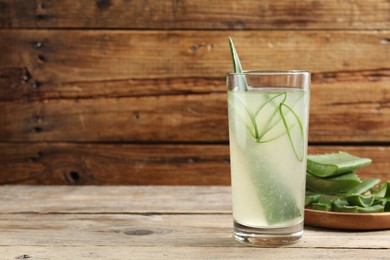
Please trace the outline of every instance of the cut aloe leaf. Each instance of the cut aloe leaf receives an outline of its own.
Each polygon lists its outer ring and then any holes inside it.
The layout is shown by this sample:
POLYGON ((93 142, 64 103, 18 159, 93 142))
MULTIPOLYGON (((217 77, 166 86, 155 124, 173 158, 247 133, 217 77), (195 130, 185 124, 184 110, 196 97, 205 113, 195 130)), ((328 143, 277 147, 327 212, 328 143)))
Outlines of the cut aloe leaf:
MULTIPOLYGON (((229 39, 229 44, 232 57, 233 65, 233 69, 235 73, 243 73, 243 72, 240 60, 234 45, 233 41, 230 36, 229 39)), ((237 75, 238 81, 239 79, 238 86, 239 90, 243 91, 247 91, 248 89, 248 87, 246 79, 244 75, 237 75)))
POLYGON ((313 204, 313 203, 317 203, 319 199, 320 196, 322 196, 318 194, 315 194, 311 195, 306 195, 305 198, 305 207, 307 207, 313 204))
POLYGON ((374 213, 383 212, 384 208, 382 205, 374 205, 369 207, 365 207, 353 206, 349 205, 347 201, 341 200, 339 200, 334 202, 333 209, 335 212, 354 213, 374 213))
POLYGON ((299 161, 303 161, 304 145, 305 142, 304 137, 304 132, 302 123, 300 119, 293 109, 289 106, 283 103, 279 105, 279 109, 280 113, 284 125, 293 150, 296 157, 299 161), (298 125, 298 127, 292 128, 289 127, 289 123, 287 118, 285 114, 288 110, 293 116, 292 115, 291 119, 293 123, 298 125), (298 138, 293 138, 296 137, 298 138))
POLYGON ((380 205, 374 205, 370 207, 358 207, 358 213, 376 213, 383 212, 384 210, 384 206, 380 205))
POLYGON ((382 185, 378 188, 380 189, 371 189, 371 192, 375 197, 379 198, 381 198, 385 197, 387 189, 387 185, 386 183, 382 185))
POLYGON ((349 195, 351 196, 346 196, 346 200, 348 201, 349 205, 354 206, 365 207, 371 207, 374 201, 374 196, 372 195, 366 195, 368 196, 360 195, 349 195))
MULTIPOLYGON (((282 96, 282 101, 281 98, 275 99, 271 101, 271 105, 273 106, 273 113, 271 113, 267 120, 262 120, 264 121, 260 124, 262 127, 260 130, 260 139, 262 140, 266 139, 265 140, 273 139, 276 137, 274 136, 279 136, 282 134, 286 134, 282 120, 282 117, 280 116, 279 109, 280 104, 285 103, 287 99, 287 94, 288 93, 284 92, 286 94, 282 96), (275 131, 275 129, 280 129, 279 131, 275 131), (281 126, 283 127, 278 127, 281 126)), ((293 108, 297 105, 302 98, 307 94, 304 93, 295 100, 289 100, 290 107, 293 108)), ((289 116, 289 111, 287 111, 285 115, 285 116, 289 116)), ((292 124, 290 127, 290 129, 296 125, 292 124)), ((292 121, 294 120, 288 120, 288 122, 292 121)))
POLYGON ((235 111, 235 115, 236 115, 241 119, 243 123, 247 128, 251 135, 257 140, 259 139, 259 136, 257 124, 255 120, 255 116, 253 114, 247 107, 245 104, 245 100, 242 100, 239 95, 231 91, 228 95, 228 102, 231 108, 235 111), (251 125, 246 124, 249 120, 251 123, 251 125), (235 102, 236 99, 239 102, 235 102))
POLYGON ((383 206, 384 206, 384 211, 386 212, 390 212, 390 198, 388 199, 387 199, 383 206))
POLYGON ((317 203, 313 203, 312 209, 313 208, 315 210, 327 211, 331 211, 332 209, 332 204, 330 203, 323 202, 319 202, 317 203))
POLYGON ((272 123, 274 120, 281 122, 281 118, 279 114, 279 105, 285 101, 287 96, 287 92, 280 92, 273 95, 263 104, 258 109, 255 114, 256 122, 259 127, 259 143, 265 143, 274 140, 286 134, 284 127, 274 127, 277 125, 272 123), (264 109, 265 113, 261 113, 264 109), (271 124, 273 126, 268 129, 271 124))
POLYGON ((380 205, 384 207, 384 212, 390 212, 390 198, 382 198, 378 199, 376 198, 373 204, 374 205, 380 205))
POLYGON ((361 158, 350 154, 345 152, 338 152, 340 153, 335 153, 316 155, 309 155, 307 162, 307 168, 309 172, 316 176, 321 177, 327 177, 339 175, 343 173, 350 172, 362 167, 369 165, 373 161, 368 158, 361 158))
POLYGON ((350 206, 346 200, 338 200, 334 202, 333 206, 333 210, 336 212, 353 213, 357 213, 358 211, 358 207, 356 206, 350 206))
POLYGON ((341 194, 346 192, 354 188, 360 184, 360 179, 356 174, 351 172, 352 173, 348 173, 341 175, 337 176, 328 178, 320 178, 315 176, 310 173, 306 173, 306 188, 314 192, 326 194, 341 194))
POLYGON ((329 195, 321 194, 318 200, 318 202, 327 202, 332 203, 338 200, 342 200, 346 199, 342 196, 336 195, 329 195))
POLYGON ((375 178, 371 178, 365 180, 354 188, 348 191, 347 190, 347 194, 352 195, 358 195, 363 194, 367 192, 378 184, 380 183, 380 179, 375 178))
MULTIPOLYGON (((271 225, 280 223, 286 221, 295 219, 298 217, 302 216, 302 212, 296 200, 295 196, 287 185, 280 177, 283 174, 273 170, 273 174, 267 174, 267 172, 257 170, 253 167, 250 167, 258 158, 256 153, 247 153, 247 155, 242 159, 244 164, 249 166, 248 169, 251 180, 256 188, 259 202, 264 210, 264 213, 267 223, 271 225)), ((271 167, 271 164, 267 164, 270 162, 263 162, 263 163, 268 165, 263 167, 271 167)), ((239 149, 243 149, 240 146, 239 149)))
POLYGON ((390 181, 389 181, 385 184, 386 188, 386 192, 384 196, 385 197, 390 197, 390 181))

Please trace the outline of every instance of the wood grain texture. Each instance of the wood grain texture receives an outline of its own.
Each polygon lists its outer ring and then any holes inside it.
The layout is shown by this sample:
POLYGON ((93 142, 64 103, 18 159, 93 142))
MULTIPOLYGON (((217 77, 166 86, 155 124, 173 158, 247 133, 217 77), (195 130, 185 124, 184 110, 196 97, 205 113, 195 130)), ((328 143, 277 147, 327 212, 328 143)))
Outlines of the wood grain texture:
POLYGON ((388 31, 373 32, 353 31, 221 32, 199 31, 129 31, 1 30, 0 48, 5 53, 0 62, 0 89, 1 97, 0 110, 5 116, 0 119, 5 127, 0 129, 0 141, 164 141, 227 142, 226 96, 223 75, 230 70, 230 59, 226 42, 227 36, 232 33, 246 67, 277 69, 299 68, 313 71, 313 78, 310 141, 315 142, 340 141, 389 142, 389 102, 390 98, 389 55, 390 44, 385 40, 390 36, 388 31), (104 133, 96 129, 105 129, 104 133))
POLYGON ((47 259, 57 258, 66 259, 125 259, 129 257, 137 259, 204 259, 209 258, 222 259, 258 259, 259 255, 266 259, 308 259, 330 257, 334 259, 386 259, 390 250, 390 230, 373 232, 346 232, 326 230, 305 227, 303 240, 287 247, 271 248, 263 248, 247 247, 235 242, 232 236, 232 217, 230 212, 226 212, 226 207, 231 208, 230 187, 203 187, 141 186, 125 187, 121 186, 101 187, 85 186, 81 187, 3 186, 0 189, 0 209, 1 213, 0 230, 0 258, 5 259, 24 259, 28 258, 47 259))
MULTIPOLYGON (((1 143, 0 148, 0 164, 2 168, 0 175, 1 184, 86 184, 109 185, 220 185, 230 185, 229 151, 228 146, 223 144, 219 145, 203 144, 196 145, 120 144, 78 144, 56 143, 1 143)), ((374 162, 369 166, 362 169, 357 173, 363 178, 376 177, 386 180, 390 179, 390 148, 386 146, 309 146, 309 153, 324 153, 342 151, 346 151, 358 156, 372 158, 374 162)))
POLYGON ((151 214, 155 213, 180 214, 231 214, 231 189, 227 186, 132 186, 91 186, 87 185, 81 186, 34 186, 30 185, 24 186, 13 185, 5 186, 0 186, 0 213, 25 214, 87 214, 91 213, 96 214, 151 214))
POLYGON ((305 248, 304 250, 300 248, 247 248, 241 247, 237 248, 225 247, 218 248, 206 247, 179 247, 171 246, 161 247, 145 246, 139 247, 117 246, 64 246, 60 245, 42 246, 17 246, 4 246, 0 247, 0 255, 6 260, 27 258, 33 256, 34 258, 47 260, 60 258, 65 260, 74 259, 126 259, 130 256, 135 259, 210 259, 239 259, 243 257, 246 259, 259 259, 259 254, 264 259, 290 259, 305 260, 320 259, 326 257, 343 260, 350 259, 387 259, 390 250, 384 249, 365 250, 355 249, 305 248))
MULTIPOLYGON (((281 31, 180 31, 166 30, 162 31, 86 30, 12 30, 2 29, 0 33, 2 56, 0 63, 0 69, 27 69, 31 82, 39 82, 42 90, 48 83, 71 83, 139 79, 206 78, 213 77, 222 79, 227 72, 231 71, 231 60, 227 42, 228 36, 232 36, 241 59, 244 69, 303 69, 314 73, 323 72, 351 72, 384 70, 389 68, 390 31, 281 31)), ((376 79, 382 79, 380 73, 376 79)))
MULTIPOLYGON (((57 141, 100 142, 228 142, 227 101, 226 93, 209 93, 209 94, 153 96, 117 98, 73 99, 53 99, 28 102, 0 102, 0 110, 3 115, 0 119, 0 140, 13 142, 20 141, 57 141)), ((372 89, 346 84, 344 89, 338 89, 336 85, 324 89, 313 87, 310 113, 309 142, 390 142, 390 90, 389 85, 372 89)))
POLYGON ((233 0, 217 1, 196 0, 184 1, 172 1, 168 0, 154 1, 136 0, 132 1, 118 0, 79 1, 75 3, 70 0, 63 1, 59 0, 47 1, 2 0, 0 7, 2 11, 0 15, 0 27, 7 28, 131 28, 143 29, 145 28, 160 29, 178 28, 183 29, 388 29, 390 25, 390 3, 384 0, 320 1, 310 0, 294 1, 282 0, 277 2, 269 0, 260 1, 248 0, 237 2, 233 0))
MULTIPOLYGON (((244 246, 235 242, 232 236, 232 214, 226 214, 188 214, 184 215, 178 214, 119 214, 115 215, 109 214, 86 214, 82 215, 74 214, 10 214, 1 214, 0 245, 14 246, 20 244, 26 246, 49 246, 55 244, 66 246, 89 246, 98 245, 102 246, 155 247, 164 247, 168 246, 183 247, 228 248, 243 248, 244 246)), ((320 247, 331 249, 361 249, 362 251, 372 249, 385 249, 390 250, 390 230, 364 234, 357 232, 331 232, 320 229, 305 227, 303 240, 287 247, 304 249, 320 247)))
POLYGON ((258 259, 260 254, 263 258, 306 259, 329 257, 333 259, 386 258, 390 250, 389 231, 365 232, 347 232, 324 230, 306 227, 303 240, 290 246, 277 248, 261 248, 247 247, 235 242, 232 236, 232 216, 225 208, 231 208, 230 187, 183 187, 161 186, 157 187, 145 186, 122 187, 118 186, 104 187, 85 186, 81 187, 3 186, 0 189, 0 208, 1 212, 0 231, 0 256, 4 259, 24 259, 28 257, 43 259, 57 258, 66 259, 89 259, 104 258, 121 259, 125 258, 148 259, 152 258, 165 259, 179 258, 198 259, 212 258, 235 259, 239 258, 258 259))

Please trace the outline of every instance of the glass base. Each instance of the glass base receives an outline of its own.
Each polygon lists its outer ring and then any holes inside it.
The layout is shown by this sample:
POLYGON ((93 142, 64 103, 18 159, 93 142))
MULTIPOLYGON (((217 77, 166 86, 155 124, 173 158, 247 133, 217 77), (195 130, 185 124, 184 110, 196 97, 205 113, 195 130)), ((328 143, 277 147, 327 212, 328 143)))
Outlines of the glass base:
POLYGON ((245 226, 239 223, 234 220, 234 236, 237 241, 244 244, 253 246, 268 247, 280 246, 292 244, 299 241, 302 237, 303 233, 303 221, 296 225, 287 227, 277 228, 257 228, 245 226))

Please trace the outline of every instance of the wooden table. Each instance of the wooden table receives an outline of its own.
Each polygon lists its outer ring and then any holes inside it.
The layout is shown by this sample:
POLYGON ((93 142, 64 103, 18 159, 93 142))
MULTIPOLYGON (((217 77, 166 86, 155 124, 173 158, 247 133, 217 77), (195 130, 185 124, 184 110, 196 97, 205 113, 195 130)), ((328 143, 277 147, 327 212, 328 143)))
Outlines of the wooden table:
POLYGON ((232 235, 231 196, 229 187, 204 186, 200 187, 188 186, 134 186, 130 187, 118 186, 97 187, 93 186, 1 186, 0 191, 0 206, 1 210, 0 229, 0 259, 177 259, 246 259, 250 258, 265 259, 390 259, 390 230, 370 232, 343 232, 306 227, 303 240, 291 246, 275 248, 261 248, 247 247, 235 242, 232 235))

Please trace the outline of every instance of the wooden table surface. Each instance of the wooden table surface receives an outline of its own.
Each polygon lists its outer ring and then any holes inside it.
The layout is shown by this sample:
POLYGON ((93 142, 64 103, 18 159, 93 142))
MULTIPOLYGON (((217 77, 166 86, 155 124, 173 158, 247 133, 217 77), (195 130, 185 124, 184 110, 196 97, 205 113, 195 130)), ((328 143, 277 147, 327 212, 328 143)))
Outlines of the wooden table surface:
POLYGON ((157 259, 315 259, 390 259, 390 230, 370 232, 344 232, 306 227, 303 240, 290 246, 275 248, 263 248, 247 247, 235 242, 232 235, 231 196, 229 187, 203 186, 106 186, 102 187, 90 186, 1 186, 0 191, 0 259, 157 259))

